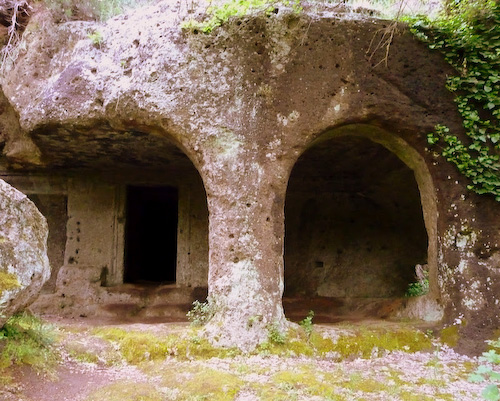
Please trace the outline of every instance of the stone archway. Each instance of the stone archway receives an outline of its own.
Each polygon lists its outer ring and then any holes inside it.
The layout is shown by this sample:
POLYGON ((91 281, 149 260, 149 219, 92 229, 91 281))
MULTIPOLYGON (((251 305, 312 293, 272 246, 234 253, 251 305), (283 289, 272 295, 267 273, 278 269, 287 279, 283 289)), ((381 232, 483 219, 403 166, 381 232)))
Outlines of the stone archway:
POLYGON ((64 308, 64 314, 83 314, 146 317, 183 318, 195 299, 202 301, 206 298, 208 274, 208 221, 207 196, 200 173, 184 148, 171 134, 151 135, 152 128, 147 126, 125 131, 118 125, 96 122, 95 126, 70 130, 64 127, 41 127, 35 135, 40 145, 48 140, 44 133, 51 132, 61 143, 71 134, 79 144, 79 160, 74 156, 75 149, 68 145, 65 152, 57 145, 52 146, 54 153, 47 154, 51 161, 50 170, 41 174, 20 177, 12 176, 10 181, 38 201, 57 196, 64 200, 64 211, 48 209, 47 218, 51 225, 63 231, 63 237, 49 237, 49 244, 54 250, 52 254, 61 256, 59 265, 54 258, 53 285, 34 306, 39 313, 57 313, 64 308), (71 171, 70 175, 58 172, 71 171))
MULTIPOLYGON (((354 313, 359 317, 370 315, 385 317, 400 309, 403 304, 413 312, 415 301, 402 301, 409 284, 416 281, 414 268, 417 264, 428 265, 431 289, 426 298, 439 299, 436 280, 436 249, 437 245, 435 203, 430 175, 423 160, 418 153, 402 140, 377 127, 362 124, 346 126, 325 132, 305 150, 295 164, 290 176, 285 205, 285 309, 289 318, 299 319, 310 309, 315 309, 319 320, 330 321, 354 313)), ((429 311, 422 308, 415 317, 425 318, 429 311)))

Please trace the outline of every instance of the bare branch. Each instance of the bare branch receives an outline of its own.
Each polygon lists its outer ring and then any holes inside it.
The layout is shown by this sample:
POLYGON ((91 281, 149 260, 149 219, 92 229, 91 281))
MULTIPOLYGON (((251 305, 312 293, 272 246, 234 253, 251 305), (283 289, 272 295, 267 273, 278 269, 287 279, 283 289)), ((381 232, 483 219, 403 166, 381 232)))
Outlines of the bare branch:
POLYGON ((20 34, 24 29, 32 9, 29 0, 0 0, 0 24, 8 28, 8 38, 7 42, 1 51, 2 56, 1 59, 1 69, 4 69, 7 58, 15 58, 13 55, 13 51, 20 39, 20 34))

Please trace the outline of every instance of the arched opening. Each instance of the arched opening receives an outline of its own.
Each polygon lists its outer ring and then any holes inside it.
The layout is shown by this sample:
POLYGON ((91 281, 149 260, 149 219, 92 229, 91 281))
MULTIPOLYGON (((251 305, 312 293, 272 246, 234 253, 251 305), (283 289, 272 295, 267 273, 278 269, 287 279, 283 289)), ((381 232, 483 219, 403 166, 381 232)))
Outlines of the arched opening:
POLYGON ((137 171, 126 169, 107 178, 119 189, 120 195, 114 201, 117 225, 121 227, 115 231, 115 241, 117 260, 121 260, 115 272, 114 282, 159 288, 167 286, 179 288, 207 288, 208 270, 208 212, 206 194, 200 175, 189 159, 179 152, 174 160, 161 169, 144 169, 137 171))
POLYGON ((302 319, 309 309, 315 310, 317 321, 333 321, 347 318, 386 317, 400 307, 410 283, 416 282, 416 264, 430 270, 429 275, 434 275, 435 258, 432 232, 428 235, 430 223, 425 221, 416 173, 401 160, 409 155, 395 154, 400 143, 391 148, 383 131, 369 126, 351 126, 326 133, 311 145, 298 159, 290 175, 285 204, 285 282, 284 305, 287 316, 292 319, 302 319))
POLYGON ((38 303, 38 311, 45 313, 56 313, 54 308, 65 308, 65 313, 88 314, 118 317, 184 319, 194 300, 206 300, 208 281, 208 215, 207 198, 203 182, 198 170, 185 149, 168 133, 160 134, 159 130, 144 126, 139 127, 130 121, 121 129, 101 122, 91 127, 45 127, 36 132, 37 143, 50 163, 51 170, 27 181, 30 194, 47 196, 64 195, 64 211, 50 209, 47 218, 65 226, 64 232, 51 240, 61 255, 57 269, 53 269, 53 286, 46 298, 38 303), (64 293, 62 304, 58 297, 64 293), (58 216, 64 212, 64 220, 58 216))

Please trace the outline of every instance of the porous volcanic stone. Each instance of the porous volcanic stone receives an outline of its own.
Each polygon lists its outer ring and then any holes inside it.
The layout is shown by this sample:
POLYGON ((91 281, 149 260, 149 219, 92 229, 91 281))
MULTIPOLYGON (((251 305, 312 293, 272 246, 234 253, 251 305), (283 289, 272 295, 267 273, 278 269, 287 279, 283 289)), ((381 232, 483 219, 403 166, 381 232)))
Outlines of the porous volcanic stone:
MULTIPOLYGON (((15 63, 8 61, 0 81, 5 96, 0 121, 4 146, 2 160, 8 173, 27 171, 50 174, 72 171, 87 180, 89 170, 101 173, 135 171, 144 167, 164 171, 174 165, 180 172, 191 162, 203 181, 208 209, 208 290, 214 313, 204 332, 213 344, 249 350, 268 339, 270 329, 285 332, 288 326, 281 302, 284 289, 285 200, 293 191, 292 169, 309 149, 332 139, 325 151, 332 156, 332 149, 361 150, 350 138, 361 137, 385 147, 411 169, 417 183, 428 245, 413 263, 426 263, 429 267, 429 292, 424 315, 414 306, 419 318, 438 320, 443 315, 443 323, 468 322, 460 328, 460 337, 477 344, 492 337, 500 322, 500 244, 498 203, 491 197, 481 197, 466 190, 469 183, 446 159, 428 147, 427 134, 443 123, 466 144, 467 138, 452 94, 446 88, 447 78, 455 73, 438 52, 432 52, 400 23, 389 48, 372 44, 383 43, 393 23, 339 8, 337 4, 312 4, 299 13, 281 5, 272 13, 231 19, 208 35, 184 28, 181 22, 203 17, 203 11, 185 10, 174 0, 168 0, 101 23, 78 21, 59 23, 45 10, 33 13, 15 63)), ((350 165, 354 176, 375 172, 379 157, 345 158, 350 153, 337 151, 332 172, 342 165, 350 165)), ((68 271, 68 277, 80 277, 80 285, 69 279, 64 289, 79 289, 70 295, 82 300, 82 288, 98 278, 103 265, 91 263, 79 270, 68 271)), ((287 276, 302 284, 301 277, 312 279, 327 271, 324 257, 315 253, 308 264, 297 264, 295 276, 289 262, 287 276)), ((370 202, 373 208, 389 204, 381 190, 377 200, 367 195, 367 184, 358 189, 349 189, 348 208, 370 202)), ((308 292, 330 295, 345 289, 332 279, 328 285, 320 281, 308 292)), ((373 255, 358 234, 370 228, 365 224, 347 241, 373 255)), ((408 238, 404 213, 396 214, 393 223, 408 238)), ((301 191, 316 177, 319 168, 303 176, 301 191)), ((330 187, 337 198, 346 196, 346 187, 339 184, 330 187)), ((383 176, 393 182, 394 168, 387 168, 383 176)), ((89 247, 100 240, 90 234, 84 246, 89 247)), ((371 295, 381 295, 376 283, 370 282, 371 295)), ((354 274, 346 263, 342 263, 342 273, 354 274)), ((328 207, 341 215, 338 203, 328 207)), ((326 173, 321 176, 337 178, 342 174, 326 173)), ((393 185, 394 191, 403 192, 402 185, 393 185)), ((374 183, 370 174, 361 182, 374 183)), ((374 269, 373 264, 363 263, 362 268, 374 269)), ((91 198, 80 190, 84 202, 91 198)), ((293 281, 287 280, 287 289, 293 288, 293 281)), ((83 296, 87 306, 93 301, 83 296)), ((390 206, 396 211, 401 202, 390 206)), ((381 243, 377 252, 385 253, 381 243)), ((401 246, 403 256, 409 249, 401 246)))
POLYGON ((27 307, 36 299, 43 285, 50 275, 50 269, 47 254, 46 246, 48 231, 46 220, 27 196, 0 180, 0 328, 9 317, 27 307))

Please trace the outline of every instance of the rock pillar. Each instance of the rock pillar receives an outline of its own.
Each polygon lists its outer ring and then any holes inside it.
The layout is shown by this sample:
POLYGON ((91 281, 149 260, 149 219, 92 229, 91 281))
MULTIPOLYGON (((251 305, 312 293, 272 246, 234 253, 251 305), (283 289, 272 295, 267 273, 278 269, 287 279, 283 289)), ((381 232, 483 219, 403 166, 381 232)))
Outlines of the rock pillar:
POLYGON ((237 151, 237 156, 206 165, 210 170, 204 169, 209 211, 209 298, 215 314, 205 328, 207 335, 214 344, 220 346, 237 347, 244 350, 251 350, 258 344, 267 340, 270 326, 285 332, 286 322, 282 306, 283 282, 284 204, 286 185, 278 166, 268 171, 263 164, 257 162, 255 157, 249 157, 237 151))

